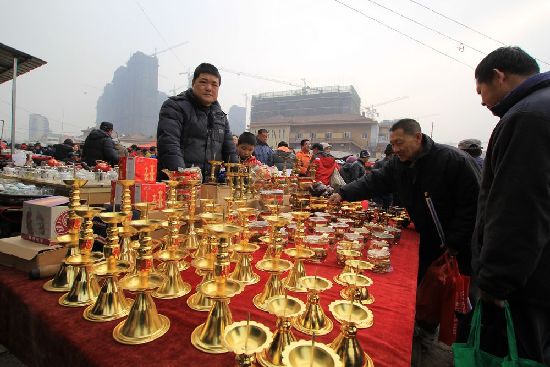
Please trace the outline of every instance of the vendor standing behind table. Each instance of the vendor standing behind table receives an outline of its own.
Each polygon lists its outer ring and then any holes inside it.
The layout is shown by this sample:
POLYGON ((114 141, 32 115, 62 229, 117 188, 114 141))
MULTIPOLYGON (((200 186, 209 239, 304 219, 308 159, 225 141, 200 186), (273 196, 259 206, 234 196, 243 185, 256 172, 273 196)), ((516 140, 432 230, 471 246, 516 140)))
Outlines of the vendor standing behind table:
POLYGON ((192 81, 192 87, 179 95, 171 97, 164 102, 160 111, 157 131, 158 163, 158 180, 165 179, 166 175, 162 173, 162 169, 176 171, 180 168, 185 168, 194 166, 200 168, 204 179, 210 176, 210 166, 209 161, 215 160, 227 162, 237 162, 238 158, 227 118, 217 100, 219 88, 221 84, 221 77, 217 69, 213 64, 202 63, 195 69, 192 81))
POLYGON ((99 129, 93 129, 88 136, 85 141, 82 153, 82 159, 88 166, 95 166, 97 161, 104 161, 108 163, 112 166, 117 165, 119 160, 119 155, 115 147, 114 141, 111 136, 113 131, 114 125, 110 122, 103 121, 100 125, 99 129))

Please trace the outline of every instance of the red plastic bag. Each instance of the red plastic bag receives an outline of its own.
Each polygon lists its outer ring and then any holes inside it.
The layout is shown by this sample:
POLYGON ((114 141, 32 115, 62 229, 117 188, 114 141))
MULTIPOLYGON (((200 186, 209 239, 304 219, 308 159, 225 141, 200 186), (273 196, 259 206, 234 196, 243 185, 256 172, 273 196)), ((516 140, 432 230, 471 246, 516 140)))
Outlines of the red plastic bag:
POLYGON ((434 261, 428 269, 417 291, 416 314, 416 320, 435 327, 440 324, 439 340, 449 345, 453 343, 456 337, 457 320, 454 312, 467 313, 472 309, 468 299, 469 285, 469 277, 460 274, 456 259, 445 252, 442 256, 434 261))

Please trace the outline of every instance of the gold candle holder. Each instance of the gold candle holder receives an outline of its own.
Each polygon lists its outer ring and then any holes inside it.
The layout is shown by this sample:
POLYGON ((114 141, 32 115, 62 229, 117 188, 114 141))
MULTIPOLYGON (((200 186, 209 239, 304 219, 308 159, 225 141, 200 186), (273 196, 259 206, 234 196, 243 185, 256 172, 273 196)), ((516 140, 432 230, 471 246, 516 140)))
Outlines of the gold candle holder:
POLYGON ((129 225, 135 228, 140 234, 140 245, 136 262, 137 274, 125 277, 120 281, 120 286, 131 292, 136 293, 136 297, 127 319, 119 323, 113 330, 113 338, 120 343, 133 345, 146 343, 154 340, 165 334, 168 330, 170 326, 170 321, 166 316, 158 314, 155 303, 151 296, 151 292, 160 287, 165 281, 165 276, 159 273, 152 272, 153 257, 151 247, 151 239, 150 234, 162 224, 162 220, 137 220, 129 222, 129 225))
POLYGON ((207 256, 212 250, 212 243, 216 243, 215 242, 216 237, 210 234, 207 228, 209 224, 221 224, 224 219, 224 215, 220 213, 214 213, 206 212, 199 215, 203 225, 202 229, 203 231, 203 235, 200 242, 198 248, 194 254, 194 258, 199 258, 207 256))
POLYGON ((263 218, 270 224, 269 241, 268 247, 264 255, 263 259, 269 259, 280 256, 281 251, 283 246, 281 245, 284 243, 280 238, 280 234, 279 229, 285 226, 289 222, 288 218, 278 215, 268 215, 263 218))
POLYGON ((154 298, 168 299, 172 299, 181 297, 189 293, 191 289, 191 287, 189 283, 183 281, 179 268, 180 261, 186 256, 186 252, 173 246, 165 250, 158 251, 155 255, 157 259, 166 264, 164 272, 166 279, 164 283, 156 290, 152 294, 154 298))
POLYGON ((223 163, 223 161, 220 161, 212 160, 207 163, 209 163, 211 167, 210 172, 210 183, 214 183, 215 184, 217 182, 215 174, 218 167, 222 167, 221 166, 223 163))
POLYGON ((103 254, 91 252, 94 240, 92 219, 104 209, 84 206, 74 208, 74 213, 84 219, 84 224, 79 241, 79 254, 68 257, 65 261, 68 265, 74 266, 79 268, 78 273, 69 292, 60 297, 59 304, 66 307, 79 307, 86 306, 95 302, 99 292, 99 286, 96 279, 92 273, 92 265, 103 260, 103 254))
POLYGON ((304 366, 313 367, 342 367, 344 366, 340 360, 340 358, 332 348, 325 344, 302 340, 290 343, 283 352, 283 365, 286 367, 300 367, 304 366))
POLYGON ((260 279, 260 276, 253 271, 251 263, 251 258, 253 253, 259 249, 259 246, 255 244, 242 243, 234 246, 234 251, 239 255, 237 264, 235 267, 234 271, 230 274, 229 279, 234 280, 244 285, 249 285, 257 283, 260 279))
POLYGON ((329 333, 332 331, 333 325, 332 321, 326 316, 320 304, 320 293, 327 289, 331 288, 332 284, 328 279, 316 276, 307 276, 300 279, 301 286, 308 290, 308 299, 305 313, 301 315, 293 321, 293 326, 298 330, 309 335, 324 335, 329 333))
POLYGON ((100 219, 109 225, 107 232, 108 236, 103 253, 106 261, 96 265, 94 268, 94 275, 105 277, 104 281, 98 296, 94 304, 89 306, 84 310, 83 317, 87 320, 97 322, 103 322, 115 320, 128 315, 133 300, 128 300, 119 285, 118 280, 118 275, 129 271, 130 267, 129 261, 119 260, 119 229, 118 225, 126 220, 127 216, 125 212, 108 212, 99 214, 100 219))
POLYGON ((262 366, 271 367, 276 367, 283 366, 283 350, 291 343, 297 340, 292 332, 291 320, 299 316, 304 312, 306 307, 304 303, 297 298, 286 295, 282 296, 276 296, 266 300, 267 311, 277 317, 276 327, 277 329, 273 337, 273 341, 269 347, 262 352, 257 354, 257 360, 262 366))
MULTIPOLYGON (((364 270, 369 270, 373 268, 373 264, 369 262, 362 260, 355 259, 355 253, 349 253, 347 252, 343 255, 349 255, 350 259, 345 260, 345 265, 340 274, 334 276, 333 281, 338 284, 342 285, 346 285, 348 283, 342 279, 341 280, 341 276, 348 273, 354 273, 363 274, 364 270)), ((344 250, 347 251, 355 251, 353 250, 344 250)))
MULTIPOLYGON (((182 219, 186 211, 186 210, 180 207, 173 207, 162 210, 168 221, 167 225, 168 235, 164 237, 163 246, 162 250, 173 250, 178 248, 184 252, 184 256, 177 262, 179 272, 189 268, 189 264, 185 260, 185 251, 181 245, 185 239, 185 235, 179 233, 182 225, 182 219)), ((158 259, 164 261, 170 261, 165 253, 164 255, 160 255, 158 259)))
POLYGON ((296 229, 294 239, 295 248, 303 245, 303 240, 305 235, 304 222, 306 220, 311 216, 312 212, 300 211, 294 211, 290 213, 296 222, 296 229))
POLYGON ((284 252, 290 257, 294 258, 294 263, 292 268, 287 277, 283 279, 284 286, 290 291, 299 292, 305 292, 308 290, 300 284, 300 279, 306 276, 306 272, 303 263, 303 261, 310 258, 314 256, 315 253, 311 249, 301 248, 295 248, 285 249, 284 252))
POLYGON ((362 305, 341 300, 336 300, 329 305, 329 310, 337 321, 342 324, 341 332, 329 346, 339 355, 342 362, 345 366, 352 366, 371 367, 374 365, 372 359, 364 351, 356 337, 357 329, 369 327, 373 325, 373 316, 371 311, 366 307, 362 305))
POLYGON ((74 211, 75 208, 80 206, 80 188, 87 184, 87 179, 71 179, 63 180, 63 183, 70 188, 69 199, 68 234, 57 238, 58 242, 66 247, 67 251, 64 260, 61 264, 60 268, 51 280, 47 281, 43 286, 43 289, 50 292, 66 292, 70 290, 77 275, 79 269, 66 263, 66 260, 71 256, 78 254, 78 241, 81 224, 81 219, 74 211))
POLYGON ((264 287, 262 292, 256 295, 253 299, 254 305, 259 309, 265 311, 267 310, 266 301, 275 296, 284 295, 286 292, 283 284, 280 279, 280 275, 290 269, 292 265, 291 261, 284 260, 277 257, 272 259, 267 259, 261 260, 256 263, 256 269, 270 273, 269 278, 264 287))
POLYGON ((273 335, 268 327, 260 323, 248 320, 246 321, 235 322, 226 326, 222 340, 225 347, 230 351, 236 354, 236 365, 239 367, 248 367, 255 366, 255 355, 267 348, 272 341, 273 335))
POLYGON ((195 222, 197 219, 195 216, 196 206, 197 192, 197 188, 200 184, 200 180, 187 180, 186 183, 189 188, 190 193, 189 210, 189 214, 186 218, 188 222, 186 237, 183 243, 183 249, 189 251, 196 250, 199 246, 199 241, 197 235, 195 231, 195 222))
POLYGON ((196 292, 187 299, 187 305, 192 309, 198 311, 209 311, 212 307, 213 303, 212 299, 208 298, 202 293, 200 291, 201 286, 205 283, 214 279, 214 254, 208 254, 207 257, 201 258, 197 258, 193 260, 192 264, 202 276, 202 280, 196 287, 196 292))
POLYGON ((373 280, 366 276, 356 273, 345 273, 340 276, 341 281, 345 283, 346 287, 342 289, 340 293, 341 297, 345 300, 352 300, 361 304, 372 304, 375 300, 374 296, 368 291, 368 287, 373 284, 373 280))

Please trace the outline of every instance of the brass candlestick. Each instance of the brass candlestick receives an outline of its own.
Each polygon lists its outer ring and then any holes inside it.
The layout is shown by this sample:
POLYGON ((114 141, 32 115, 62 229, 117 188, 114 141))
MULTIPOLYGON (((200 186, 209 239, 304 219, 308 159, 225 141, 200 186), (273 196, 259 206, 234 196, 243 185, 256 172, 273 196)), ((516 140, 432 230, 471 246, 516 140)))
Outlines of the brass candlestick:
POLYGON ((311 216, 311 212, 301 211, 294 211, 290 213, 295 221, 296 221, 296 229, 294 239, 295 248, 300 246, 303 245, 303 240, 305 235, 304 222, 306 220, 311 216))
POLYGON ((213 272, 214 274, 214 254, 208 254, 205 258, 197 258, 193 260, 192 264, 202 276, 202 280, 196 287, 196 292, 187 299, 187 305, 192 309, 198 311, 209 311, 212 307, 213 303, 212 299, 208 298, 202 293, 200 291, 202 284, 206 283, 214 279, 213 272))
POLYGON ((338 336, 329 346, 339 355, 342 362, 345 366, 373 367, 373 360, 366 354, 358 341, 356 337, 357 329, 372 326, 373 322, 372 312, 366 307, 362 305, 341 300, 336 300, 329 305, 329 309, 337 321, 342 323, 341 332, 338 336))
POLYGON ((166 264, 164 272, 166 279, 164 283, 155 291, 153 293, 153 298, 170 299, 182 297, 190 292, 191 288, 190 284, 183 281, 178 265, 182 259, 183 260, 186 255, 185 251, 173 246, 165 250, 158 251, 155 256, 161 261, 166 264))
POLYGON ((164 181, 163 181, 168 187, 167 199, 166 204, 168 209, 172 209, 175 205, 174 204, 178 203, 177 196, 177 188, 180 184, 180 182, 176 180, 166 180, 164 181))
POLYGON ((259 275, 254 273, 251 263, 251 258, 253 253, 259 249, 259 246, 255 244, 244 243, 240 243, 234 247, 234 251, 238 254, 238 262, 234 270, 230 275, 229 278, 238 282, 244 285, 248 285, 257 283, 260 279, 259 275))
POLYGON ((256 268, 262 271, 269 272, 270 274, 269 278, 264 287, 262 292, 254 297, 253 300, 254 305, 259 309, 266 311, 267 309, 266 301, 275 296, 284 295, 286 292, 283 284, 280 279, 280 275, 290 269, 292 265, 290 261, 284 260, 277 257, 272 259, 266 259, 256 262, 256 268))
POLYGON ((255 354, 263 351, 272 342, 273 336, 268 327, 260 323, 248 320, 246 321, 235 322, 225 327, 224 334, 222 340, 225 347, 230 351, 236 354, 236 365, 239 367, 247 367, 256 366, 255 361, 255 354))
POLYGON ((221 224, 224 219, 224 215, 220 213, 211 213, 207 212, 205 213, 201 213, 199 216, 203 224, 202 231, 203 229, 203 235, 200 242, 197 250, 194 254, 194 258, 199 258, 207 256, 212 250, 212 245, 215 241, 216 237, 211 235, 207 229, 209 224, 221 224))
POLYGON ((74 211, 75 208, 80 206, 80 188, 86 184, 88 180, 78 179, 71 179, 63 180, 64 184, 70 188, 69 201, 68 234, 63 236, 58 236, 58 242, 64 245, 67 249, 64 261, 62 261, 60 268, 52 279, 48 281, 43 285, 43 289, 50 292, 66 292, 70 290, 78 272, 78 268, 67 264, 65 260, 74 255, 78 254, 78 241, 81 224, 81 219, 74 211))
POLYGON ((131 191, 130 187, 135 184, 135 180, 119 180, 116 182, 122 186, 122 194, 121 198, 120 211, 126 214, 126 218, 119 230, 119 234, 122 238, 120 246, 120 254, 119 256, 120 260, 128 261, 130 265, 130 270, 133 270, 137 253, 135 248, 132 245, 132 237, 138 232, 128 226, 129 221, 131 221, 133 216, 131 196, 131 191))
POLYGON ((300 279, 306 276, 306 272, 303 263, 303 261, 310 258, 314 256, 314 251, 301 247, 297 248, 284 249, 284 252, 290 257, 294 258, 294 263, 292 268, 287 277, 283 279, 284 286, 288 289, 295 292, 305 292, 308 290, 300 284, 300 279))
POLYGON ((305 310, 306 306, 302 301, 294 297, 285 295, 283 296, 276 296, 267 300, 266 306, 269 313, 275 315, 277 318, 276 326, 277 330, 273 337, 273 341, 269 347, 262 352, 257 354, 258 361, 262 366, 269 367, 276 367, 283 366, 283 350, 291 343, 297 341, 292 331, 291 320, 302 314, 305 310))
POLYGON ((188 185, 190 193, 189 214, 186 218, 188 222, 187 232, 186 234, 187 236, 183 243, 183 248, 189 251, 196 250, 199 246, 199 240, 195 231, 195 223, 196 219, 195 215, 196 207, 197 192, 197 188, 200 184, 200 180, 187 180, 186 183, 188 185))
POLYGON ((108 236, 103 252, 106 261, 95 266, 94 270, 94 274, 98 276, 104 276, 105 279, 98 296, 94 304, 86 308, 83 314, 84 318, 90 321, 102 322, 114 320, 128 315, 133 300, 128 300, 125 296, 118 282, 118 275, 129 271, 130 265, 128 261, 120 260, 118 258, 120 250, 118 233, 119 229, 118 225, 126 220, 127 216, 125 212, 107 212, 99 214, 100 219, 109 225, 107 232, 108 236))
POLYGON ((59 299, 59 304, 68 307, 81 307, 95 302, 99 292, 99 286, 96 279, 92 274, 92 265, 104 259, 102 254, 97 252, 92 253, 92 249, 94 240, 92 219, 104 209, 84 206, 74 208, 75 214, 84 219, 84 224, 79 241, 79 254, 73 255, 65 260, 68 265, 77 266, 79 270, 77 275, 70 290, 59 299))
MULTIPOLYGON (((179 249, 183 251, 183 255, 177 263, 179 272, 189 268, 189 264, 185 260, 185 252, 180 246, 183 242, 185 238, 184 234, 180 234, 180 229, 182 225, 182 219, 186 211, 186 210, 180 207, 173 207, 162 210, 163 214, 167 217, 168 223, 167 222, 168 235, 164 237, 165 241, 162 250, 172 250, 179 249)), ((159 255, 158 259, 164 261, 169 261, 166 253, 162 255, 159 255)))
POLYGON ((279 230, 290 221, 285 217, 277 215, 270 215, 263 218, 270 224, 269 243, 268 247, 265 253, 263 258, 266 259, 274 258, 279 256, 283 246, 281 245, 284 243, 280 238, 280 234, 279 230))
POLYGON ((238 173, 236 169, 240 166, 240 163, 225 163, 225 165, 227 169, 226 173, 226 177, 228 181, 229 188, 231 189, 231 195, 233 198, 237 198, 237 193, 236 195, 238 183, 238 173))
POLYGON ((374 282, 367 276, 355 273, 346 273, 340 275, 340 280, 347 285, 346 288, 342 289, 340 293, 341 297, 345 300, 352 300, 357 302, 361 304, 372 304, 375 300, 374 296, 368 291, 368 287, 374 282))
POLYGON ((160 287, 165 281, 165 276, 159 273, 151 272, 153 260, 150 234, 161 225, 162 220, 137 220, 129 222, 129 225, 135 228, 140 234, 140 245, 136 262, 136 266, 138 274, 126 277, 120 281, 121 287, 137 294, 127 319, 119 323, 113 330, 113 336, 116 341, 125 344, 140 344, 149 342, 158 338, 165 334, 168 330, 170 326, 170 321, 166 316, 158 314, 155 303, 151 296, 151 292, 160 287))
POLYGON ((211 166, 210 175, 210 181, 211 183, 215 183, 217 182, 215 174, 218 167, 222 167, 221 166, 223 163, 223 161, 220 161, 212 160, 208 162, 211 166))
POLYGON ((308 289, 308 298, 306 312, 293 321, 293 326, 298 330, 309 335, 324 335, 330 333, 333 327, 332 321, 326 316, 320 304, 320 293, 327 289, 331 288, 332 284, 328 279, 316 276, 308 276, 300 279, 301 286, 308 289))
POLYGON ((283 352, 283 365, 286 367, 342 367, 344 366, 340 360, 340 358, 331 347, 322 343, 317 343, 313 341, 300 340, 300 341, 290 343, 283 352))
MULTIPOLYGON (((347 253, 351 256, 345 256, 351 258, 345 261, 345 265, 342 271, 339 275, 334 276, 333 281, 338 284, 343 285, 348 284, 340 277, 343 275, 349 273, 355 273, 362 274, 365 270, 372 269, 374 265, 369 262, 363 260, 359 260, 355 259, 355 253, 347 253)), ((353 250, 347 250, 350 251, 355 251, 353 250)), ((372 279, 371 282, 372 285, 372 279)))
POLYGON ((224 224, 212 224, 207 226, 207 229, 215 235, 219 240, 217 248, 216 258, 214 266, 214 280, 208 281, 201 285, 199 291, 209 298, 213 300, 213 304, 206 320, 204 323, 196 327, 191 336, 191 342, 196 348, 205 352, 214 354, 228 352, 227 348, 223 345, 222 338, 225 327, 232 323, 232 315, 228 305, 229 299, 242 291, 242 286, 238 282, 227 279, 227 268, 229 264, 229 255, 227 251, 228 244, 228 239, 243 229, 239 226, 224 224))

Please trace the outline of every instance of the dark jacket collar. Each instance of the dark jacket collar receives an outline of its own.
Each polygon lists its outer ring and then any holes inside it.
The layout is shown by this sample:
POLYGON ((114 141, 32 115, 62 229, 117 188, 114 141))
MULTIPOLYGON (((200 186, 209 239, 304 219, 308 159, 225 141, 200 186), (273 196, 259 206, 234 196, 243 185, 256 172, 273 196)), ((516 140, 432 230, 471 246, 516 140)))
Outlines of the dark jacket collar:
POLYGON ((518 86, 510 92, 498 103, 490 109, 493 113, 495 115, 502 118, 506 112, 518 102, 535 91, 542 88, 550 86, 550 72, 546 72, 533 75, 524 81, 518 86))

